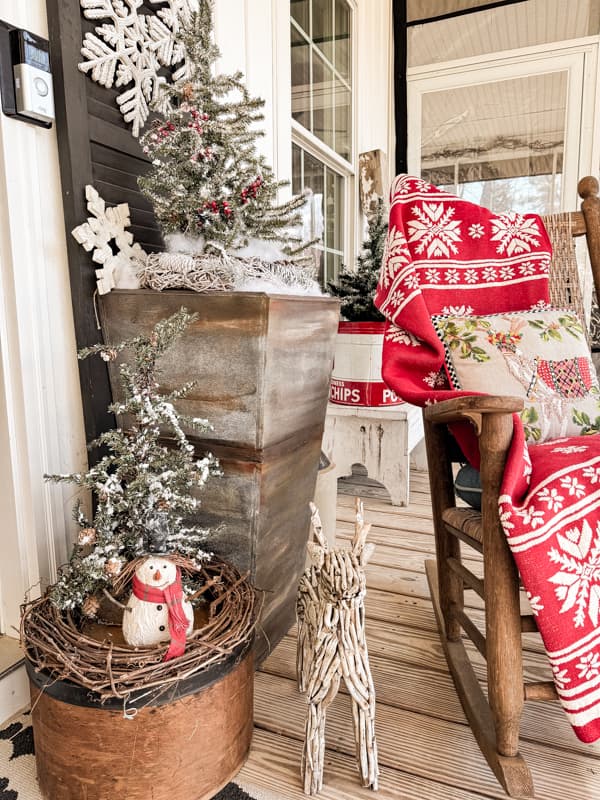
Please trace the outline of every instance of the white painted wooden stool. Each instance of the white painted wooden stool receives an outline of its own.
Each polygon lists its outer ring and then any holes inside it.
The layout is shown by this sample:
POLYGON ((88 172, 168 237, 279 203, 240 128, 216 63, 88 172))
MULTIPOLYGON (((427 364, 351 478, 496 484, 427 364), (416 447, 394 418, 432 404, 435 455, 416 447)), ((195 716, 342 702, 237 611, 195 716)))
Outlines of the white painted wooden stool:
POLYGON ((328 403, 323 443, 323 451, 331 455, 331 460, 336 466, 336 477, 351 475, 352 465, 358 463, 365 467, 369 477, 383 484, 389 493, 393 505, 402 506, 407 505, 409 500, 409 476, 411 453, 415 450, 415 467, 426 469, 422 447, 415 449, 423 439, 422 408, 406 404, 384 407, 347 406, 328 403))

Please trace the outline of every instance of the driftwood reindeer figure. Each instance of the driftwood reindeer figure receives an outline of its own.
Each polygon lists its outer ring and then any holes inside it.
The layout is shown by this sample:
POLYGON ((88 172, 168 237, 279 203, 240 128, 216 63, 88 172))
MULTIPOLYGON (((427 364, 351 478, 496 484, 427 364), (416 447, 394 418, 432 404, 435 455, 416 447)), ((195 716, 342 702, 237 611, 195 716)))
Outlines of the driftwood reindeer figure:
POLYGON ((305 794, 316 794, 322 787, 325 744, 325 725, 327 709, 337 694, 342 677, 351 697, 357 758, 363 786, 377 789, 378 766, 375 733, 375 692, 370 669, 365 634, 364 598, 366 593, 365 566, 372 554, 375 545, 365 543, 370 527, 364 523, 363 503, 357 497, 355 530, 350 550, 338 548, 328 549, 317 508, 311 504, 313 534, 316 541, 310 541, 307 546, 311 564, 300 580, 297 607, 298 631, 297 672, 299 691, 306 692, 308 708, 302 768, 305 794))

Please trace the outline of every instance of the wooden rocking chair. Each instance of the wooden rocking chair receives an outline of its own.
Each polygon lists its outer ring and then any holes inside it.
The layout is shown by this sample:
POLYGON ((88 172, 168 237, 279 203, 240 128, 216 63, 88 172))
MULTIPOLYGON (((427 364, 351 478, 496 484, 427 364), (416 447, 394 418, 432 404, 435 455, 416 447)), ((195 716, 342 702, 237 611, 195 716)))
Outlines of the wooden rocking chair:
MULTIPOLYGON (((530 771, 519 752, 519 729, 524 700, 556 700, 553 682, 525 683, 523 678, 521 633, 537 631, 533 615, 521 615, 519 577, 499 520, 498 495, 513 428, 512 413, 523 408, 523 400, 514 397, 488 396, 460 398, 437 403, 423 409, 436 543, 436 560, 425 564, 444 651, 465 713, 478 743, 492 770, 508 794, 514 797, 533 797, 533 783, 530 771), (481 457, 482 504, 480 513, 470 508, 457 507, 453 483, 452 462, 460 460, 457 446, 447 429, 447 423, 469 420, 476 429, 481 457), (487 661, 488 699, 480 687, 462 639, 463 630, 487 661), (485 606, 485 636, 467 615, 464 603, 464 588, 472 589, 483 598, 485 606), (483 579, 474 575, 461 561, 461 541, 483 554, 483 579)), ((600 205, 598 181, 591 176, 580 180, 577 191, 583 200, 580 211, 543 218, 554 247, 551 271, 551 297, 553 305, 574 307, 583 318, 573 239, 585 234, 596 293, 600 298, 600 205)))

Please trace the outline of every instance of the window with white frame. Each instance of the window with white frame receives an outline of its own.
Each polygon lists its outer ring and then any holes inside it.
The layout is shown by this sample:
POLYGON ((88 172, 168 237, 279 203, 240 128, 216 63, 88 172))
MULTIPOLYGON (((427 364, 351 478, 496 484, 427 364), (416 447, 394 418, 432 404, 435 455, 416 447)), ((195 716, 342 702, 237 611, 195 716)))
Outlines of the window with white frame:
POLYGON ((335 281, 347 253, 345 246, 348 238, 345 224, 349 214, 348 178, 353 174, 352 75, 352 7, 349 0, 291 0, 291 69, 293 158, 292 163, 292 185, 294 194, 308 188, 313 192, 310 208, 312 235, 323 238, 318 248, 322 250, 319 279, 324 287, 330 281, 335 281))
POLYGON ((311 236, 321 240, 318 248, 321 252, 318 280, 324 286, 330 281, 336 280, 344 259, 344 234, 345 178, 327 165, 297 144, 292 143, 292 189, 294 194, 299 194, 306 188, 310 188, 312 193, 308 207, 310 218, 308 228, 311 236))

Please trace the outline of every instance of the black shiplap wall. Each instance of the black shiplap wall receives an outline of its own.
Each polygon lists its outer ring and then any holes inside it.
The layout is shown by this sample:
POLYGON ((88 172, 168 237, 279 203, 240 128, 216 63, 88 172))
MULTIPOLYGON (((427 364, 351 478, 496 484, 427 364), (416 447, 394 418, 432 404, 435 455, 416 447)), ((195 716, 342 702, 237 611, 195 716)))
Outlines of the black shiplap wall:
MULTIPOLYGON (((47 0, 48 22, 56 106, 56 121, 71 289, 77 346, 82 347, 101 341, 101 333, 97 327, 94 299, 96 285, 95 268, 90 256, 71 237, 71 230, 86 220, 89 215, 86 207, 85 186, 91 182, 109 206, 128 202, 131 214, 131 230, 136 241, 148 252, 163 250, 163 241, 149 202, 140 194, 136 178, 148 169, 148 162, 137 140, 131 134, 130 126, 124 122, 116 102, 120 90, 101 87, 78 69, 84 35, 98 24, 84 18, 78 0, 47 0)), ((98 359, 89 359, 79 363, 86 436, 89 442, 115 423, 106 410, 111 398, 106 366, 98 359)), ((148 13, 155 13, 155 9, 143 8, 148 13)))

